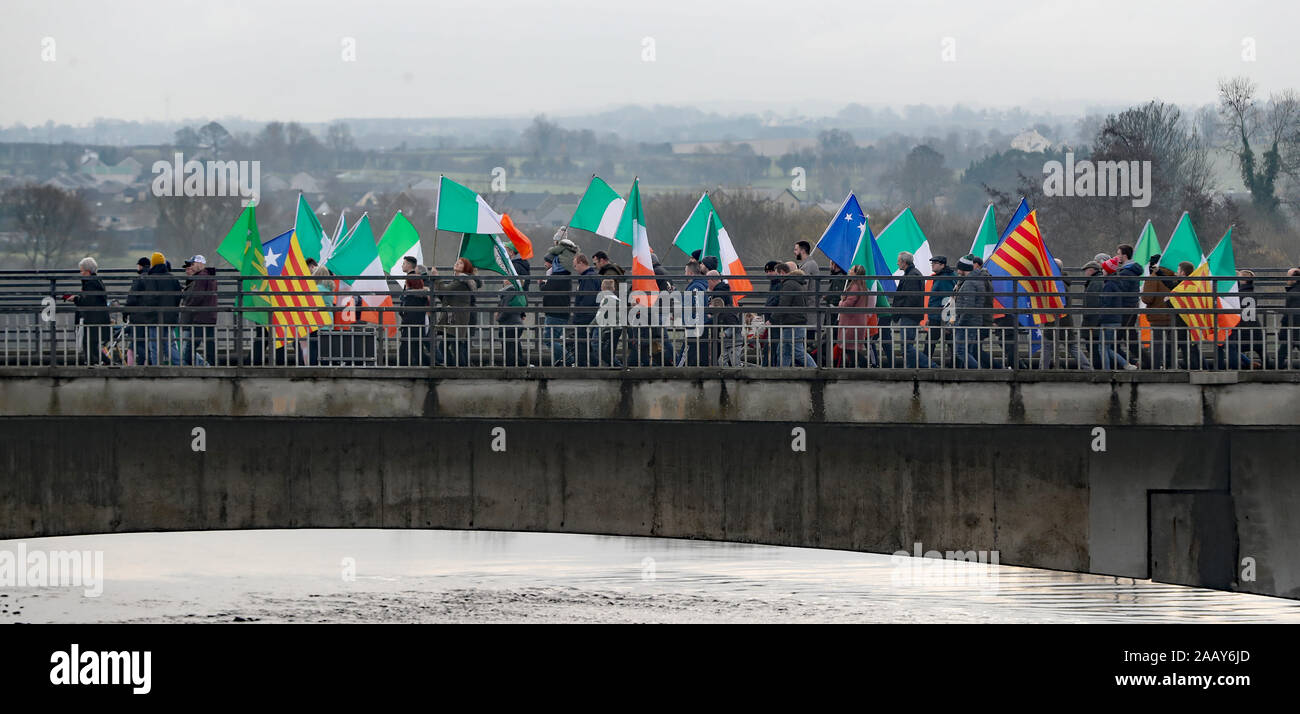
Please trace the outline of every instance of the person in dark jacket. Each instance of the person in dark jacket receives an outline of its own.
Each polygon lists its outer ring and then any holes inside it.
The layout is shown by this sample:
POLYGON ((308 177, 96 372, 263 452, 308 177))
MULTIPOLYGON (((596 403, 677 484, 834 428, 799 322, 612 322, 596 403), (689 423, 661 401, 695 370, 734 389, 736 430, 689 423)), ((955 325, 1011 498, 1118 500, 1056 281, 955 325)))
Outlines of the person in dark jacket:
POLYGON ((1123 259, 1117 257, 1109 260, 1102 264, 1102 270, 1108 276, 1103 285, 1101 299, 1101 307, 1114 311, 1099 315, 1100 338, 1097 348, 1101 369, 1106 370, 1116 369, 1135 370, 1137 366, 1129 362, 1118 350, 1124 318, 1124 312, 1129 286, 1128 277, 1120 273, 1122 266, 1118 262, 1123 259))
POLYGON ((470 366, 469 347, 473 326, 477 321, 477 312, 465 309, 474 307, 476 303, 474 293, 481 285, 481 281, 474 276, 476 269, 468 258, 460 257, 454 262, 452 278, 434 281, 434 288, 441 306, 448 309, 440 312, 435 331, 442 337, 442 349, 435 349, 433 356, 438 363, 451 366, 470 366))
POLYGON ((1285 287, 1285 301, 1278 334, 1277 364, 1279 369, 1288 369, 1292 349, 1300 348, 1300 268, 1292 268, 1288 270, 1287 275, 1292 278, 1285 287))
POLYGON ((136 310, 143 306, 142 297, 144 293, 144 275, 151 266, 149 257, 141 257, 136 264, 137 277, 132 282, 123 308, 123 322, 129 324, 125 329, 130 331, 132 346, 132 360, 134 365, 144 364, 147 350, 147 339, 146 330, 139 318, 141 313, 136 310))
MULTIPOLYGON (((1143 266, 1123 254, 1115 256, 1122 264, 1117 271, 1117 277, 1121 282, 1122 291, 1119 304, 1125 311, 1121 318, 1121 329, 1119 333, 1120 352, 1130 363, 1139 364, 1141 360, 1141 346, 1140 331, 1137 324, 1142 286, 1143 266)), ((1127 248, 1125 244, 1120 248, 1127 248)))
MULTIPOLYGON (((779 292, 782 280, 777 271, 778 261, 768 261, 764 267, 764 272, 770 281, 765 298, 764 306, 770 308, 777 305, 780 297, 779 292)), ((763 356, 762 363, 766 366, 776 366, 779 361, 779 353, 775 339, 776 335, 774 330, 767 330, 763 343, 763 356)), ((773 324, 773 314, 769 311, 761 313, 765 323, 769 325, 773 324)))
POLYGON ((542 304, 544 310, 544 336, 551 353, 551 365, 556 366, 564 366, 571 363, 573 356, 567 348, 565 329, 571 322, 571 299, 572 281, 571 274, 557 256, 552 262, 546 273, 549 277, 541 282, 541 289, 543 293, 542 304))
POLYGON ((180 359, 179 351, 171 335, 171 329, 179 323, 179 316, 175 308, 179 306, 183 290, 179 281, 172 275, 169 264, 162 253, 156 252, 150 256, 151 266, 144 276, 140 304, 148 310, 139 313, 140 323, 146 325, 147 363, 154 366, 162 360, 170 364, 178 363, 180 359))
POLYGON ((927 298, 928 306, 927 321, 928 329, 927 356, 933 361, 941 345, 945 345, 949 353, 953 352, 952 332, 950 327, 945 327, 942 315, 944 305, 951 301, 956 287, 956 274, 954 269, 948 266, 946 256, 936 255, 931 258, 930 266, 932 270, 927 298))
MULTIPOLYGON (((773 314, 773 322, 779 326, 780 362, 781 367, 796 366, 817 368, 817 364, 808 353, 806 346, 808 327, 813 318, 809 311, 790 310, 773 314)), ((807 275, 791 263, 777 265, 777 272, 783 276, 777 308, 798 308, 815 309, 814 296, 810 294, 807 275)))
MULTIPOLYGON (((1228 333, 1224 346, 1216 348, 1217 364, 1220 369, 1256 369, 1262 367, 1265 358, 1264 337, 1264 329, 1257 317, 1257 310, 1251 319, 1243 319, 1228 333), (1258 356, 1258 361, 1250 357, 1252 353, 1258 356)), ((1237 286, 1238 298, 1243 305, 1248 300, 1254 301, 1254 273, 1249 270, 1237 270, 1237 286)))
POLYGON ((955 366, 973 369, 992 367, 992 358, 982 347, 983 331, 990 314, 975 311, 991 309, 993 305, 992 284, 988 279, 989 273, 982 268, 976 270, 973 255, 967 255, 958 260, 956 271, 956 290, 953 297, 956 313, 955 366))
POLYGON ((99 365, 105 362, 101 345, 108 340, 111 317, 108 307, 107 291, 103 282, 97 275, 97 261, 92 257, 85 257, 79 263, 79 270, 81 277, 81 294, 66 297, 67 301, 72 302, 76 308, 76 321, 82 328, 81 348, 84 353, 85 363, 89 365, 99 365))
POLYGON ((428 319, 428 312, 431 305, 431 298, 415 256, 404 256, 402 268, 406 276, 399 299, 399 323, 398 364, 404 366, 414 366, 428 364, 424 351, 424 332, 428 319))
POLYGON ((596 269, 598 274, 603 277, 610 276, 619 276, 624 275, 624 270, 618 265, 610 260, 607 254, 603 251, 596 251, 592 256, 592 264, 596 269))
MULTIPOLYGON (((685 267, 685 274, 690 280, 685 290, 684 297, 688 305, 693 305, 698 298, 700 305, 707 305, 708 298, 709 284, 706 276, 707 270, 702 263, 694 259, 689 259, 685 267)), ((703 366, 702 352, 699 342, 703 335, 695 335, 688 332, 682 337, 682 342, 677 351, 677 358, 676 365, 680 367, 685 366, 692 367, 703 366)), ((692 310, 696 308, 686 308, 692 310)))
POLYGON ((599 349, 593 338, 593 330, 589 327, 594 319, 599 300, 600 284, 601 280, 595 268, 591 266, 589 258, 584 253, 578 253, 574 258, 574 266, 578 276, 573 303, 573 330, 574 362, 579 366, 590 366, 594 363, 599 364, 599 349))
MULTIPOLYGON (((898 253, 897 264, 904 274, 898 283, 893 305, 896 309, 913 308, 923 308, 925 292, 923 279, 919 270, 915 267, 913 254, 906 251, 898 253)), ((905 368, 927 368, 932 366, 928 357, 917 349, 917 331, 923 313, 919 312, 894 313, 895 324, 902 326, 901 337, 903 345, 905 368)))
POLYGON ((215 269, 207 266, 205 257, 199 253, 184 263, 184 270, 189 277, 185 286, 180 306, 186 308, 179 315, 182 326, 181 359, 183 365, 196 364, 196 348, 199 343, 203 344, 205 364, 215 365, 217 360, 215 332, 218 303, 216 273, 215 269))

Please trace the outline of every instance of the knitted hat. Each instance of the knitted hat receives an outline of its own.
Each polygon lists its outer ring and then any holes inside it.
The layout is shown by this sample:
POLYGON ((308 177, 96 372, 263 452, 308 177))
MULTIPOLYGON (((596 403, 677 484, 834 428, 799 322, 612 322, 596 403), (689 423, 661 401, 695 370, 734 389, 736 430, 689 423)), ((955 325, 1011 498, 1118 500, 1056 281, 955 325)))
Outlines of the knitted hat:
POLYGON ((967 255, 958 259, 957 266, 958 270, 969 271, 973 270, 974 266, 972 259, 973 255, 967 255))
POLYGON ((156 266, 165 262, 166 262, 165 256, 160 252, 153 252, 150 257, 150 266, 156 266))
POLYGON ((1116 273, 1123 263, 1123 256, 1116 256, 1103 262, 1102 267, 1103 271, 1108 274, 1112 274, 1116 273))
POLYGON ((152 266, 151 265, 150 258, 146 257, 141 257, 137 262, 137 266, 142 267, 146 269, 152 266))

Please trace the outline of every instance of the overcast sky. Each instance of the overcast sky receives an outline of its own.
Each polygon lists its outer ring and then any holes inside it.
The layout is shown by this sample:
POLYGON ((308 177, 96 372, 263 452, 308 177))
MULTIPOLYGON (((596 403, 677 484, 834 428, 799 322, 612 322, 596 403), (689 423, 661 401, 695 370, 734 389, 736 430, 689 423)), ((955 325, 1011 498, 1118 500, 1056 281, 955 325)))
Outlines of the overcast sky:
POLYGON ((1247 73, 1266 92, 1300 85, 1300 2, 966 0, 810 1, 652 0, 629 2, 466 0, 419 2, 368 0, 298 2, 42 0, 6 4, 0 29, 0 124, 85 123, 96 117, 159 120, 236 116, 261 120, 324 121, 340 117, 407 117, 570 114, 627 104, 691 104, 710 110, 830 113, 851 102, 899 107, 914 103, 1036 107, 1059 112, 1159 98, 1180 103, 1214 102, 1218 78, 1247 73), (355 39, 355 61, 344 61, 345 38, 355 39), (645 61, 645 38, 653 39, 653 61, 645 61), (1255 62, 1242 59, 1253 46, 1255 62))

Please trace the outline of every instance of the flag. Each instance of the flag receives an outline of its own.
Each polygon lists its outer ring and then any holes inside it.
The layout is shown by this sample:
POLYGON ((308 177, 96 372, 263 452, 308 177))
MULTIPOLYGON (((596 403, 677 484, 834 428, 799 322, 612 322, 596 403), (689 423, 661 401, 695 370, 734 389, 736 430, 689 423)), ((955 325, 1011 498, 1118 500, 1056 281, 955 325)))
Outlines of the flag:
MULTIPOLYGON (((891 275, 890 267, 883 254, 876 239, 869 226, 864 223, 862 235, 859 239, 854 255, 850 263, 850 267, 860 265, 864 268, 866 275, 891 275)), ((873 291, 896 291, 897 283, 892 280, 870 280, 868 290, 873 291)), ((888 306, 889 301, 886 295, 870 296, 869 305, 874 306, 888 306)))
POLYGON ((264 243, 262 247, 270 292, 291 292, 295 294, 269 296, 274 311, 271 315, 271 324, 275 325, 275 332, 278 347, 281 340, 306 336, 321 327, 332 324, 331 314, 327 311, 307 310, 302 308, 324 308, 325 303, 307 269, 305 257, 298 242, 296 230, 290 230, 264 243))
POLYGON ((1000 242, 996 227, 994 206, 989 204, 984 214, 979 228, 975 236, 969 253, 986 261, 1000 242))
MULTIPOLYGON (((886 227, 877 239, 882 253, 891 266, 896 264, 898 253, 905 251, 912 253, 914 257, 914 264, 918 266, 928 266, 932 255, 929 243, 910 208, 904 208, 886 227)), ((900 268, 892 271, 894 275, 902 275, 904 271, 900 268)))
POLYGON ((322 246, 325 241, 324 232, 318 220, 301 193, 299 197, 295 222, 293 229, 297 236, 297 240, 304 259, 308 258, 321 261, 322 246))
POLYGON ((526 235, 515 226, 511 218, 506 214, 502 214, 501 224, 506 235, 523 259, 528 260, 532 259, 534 253, 531 241, 526 235))
POLYGON ((377 249, 383 269, 390 275, 399 276, 406 274, 401 265, 407 255, 415 258, 417 265, 424 265, 424 258, 419 235, 415 228, 399 210, 394 216, 385 230, 378 244, 377 249))
POLYGON ((711 256, 717 258, 721 266, 721 260, 718 236, 718 228, 714 218, 714 214, 710 213, 706 218, 705 235, 701 250, 700 257, 701 263, 705 257, 711 256))
MULTIPOLYGON (((817 242, 815 247, 842 268, 846 269, 851 265, 862 238, 867 221, 866 216, 854 194, 850 192, 835 215, 831 219, 826 229, 817 242)), ((868 270, 869 275, 874 270, 868 270)))
POLYGON ((436 229, 460 233, 475 233, 502 234, 504 230, 500 222, 500 216, 488 205, 484 199, 472 190, 442 175, 440 179, 439 193, 437 201, 436 229))
POLYGON ((1160 252, 1159 240, 1152 222, 1148 220, 1134 249, 1134 261, 1138 263, 1143 267, 1144 275, 1150 275, 1148 267, 1151 257, 1160 252))
POLYGON ((999 236, 997 244, 1000 245, 1002 241, 1029 216, 1030 210, 1026 199, 1022 197, 1015 212, 1007 225, 999 236))
MULTIPOLYGON (((1042 239, 1036 219, 1036 211, 1031 211, 1020 224, 1010 232, 991 255, 985 267, 991 275, 1019 278, 1018 283, 1026 293, 1046 292, 1055 293, 1064 293, 1064 284, 1057 280, 1032 279, 1060 277, 1060 271, 1042 239)), ((1065 309, 1062 295, 1026 295, 1017 298, 1017 307, 1039 310, 1057 311, 1065 309)), ((1036 312, 1031 315, 1021 315, 1021 324, 1040 324, 1055 320, 1059 313, 1042 313, 1036 312)), ((997 287, 997 283, 1010 281, 995 281, 995 291, 1010 291, 1010 288, 997 287)))
MULTIPOLYGON (((349 305, 356 305, 358 300, 366 306, 378 308, 393 308, 393 303, 383 266, 379 256, 368 214, 363 214, 345 241, 335 249, 325 265, 334 273, 343 276, 361 276, 341 279, 347 290, 359 294, 348 298, 349 305)), ((391 337, 395 337, 397 332, 397 315, 390 310, 363 311, 362 318, 367 323, 376 324, 382 321, 391 337)), ((353 319, 353 311, 344 309, 340 313, 342 319, 348 321, 353 319)))
POLYGON ((602 179, 593 175, 588 187, 581 200, 570 222, 570 227, 586 230, 600 236, 628 244, 616 235, 626 201, 602 179))
POLYGON ((1188 213, 1184 212, 1162 254, 1158 267, 1166 267, 1176 273, 1180 262, 1188 262, 1198 266, 1203 262, 1205 258, 1188 213))
POLYGON ((504 244, 498 236, 487 234, 473 234, 467 233, 462 236, 458 256, 467 259, 478 269, 510 277, 508 281, 490 286, 491 290, 502 290, 511 287, 520 292, 512 297, 509 304, 514 307, 525 307, 527 303, 526 297, 523 293, 513 264, 510 259, 504 244))
MULTIPOLYGON (((266 279, 267 272, 261 248, 260 234, 255 215, 255 204, 245 208, 217 249, 218 254, 225 259, 243 275, 263 276, 259 279, 241 280, 243 295, 239 306, 247 308, 270 308, 270 302, 264 292, 268 289, 266 279)), ((243 312, 244 319, 259 324, 267 325, 268 317, 266 311, 243 312)))
POLYGON ((719 272, 728 276, 726 280, 733 292, 733 304, 738 304, 740 297, 753 291, 752 283, 745 277, 745 269, 721 218, 706 192, 701 197, 674 239, 673 244, 688 255, 699 249, 702 256, 713 255, 719 258, 719 272), (706 243, 712 236, 717 238, 716 252, 706 252, 706 243))
POLYGON ((346 226, 346 209, 340 212, 333 235, 327 239, 322 244, 319 262, 323 263, 327 263, 333 252, 338 249, 343 241, 347 240, 351 235, 346 226))
POLYGON ((632 248, 632 264, 630 272, 633 276, 649 276, 645 278, 633 278, 632 283, 632 291, 645 291, 647 304, 653 304, 657 295, 658 285, 654 278, 653 265, 644 215, 640 198, 638 180, 634 179, 626 207, 623 211, 617 231, 620 242, 627 242, 632 248))
POLYGON ((1226 279, 1216 281, 1217 299, 1217 307, 1237 311, 1233 313, 1220 313, 1216 315, 1220 341, 1226 338, 1228 332, 1240 323, 1240 299, 1238 293, 1238 283, 1235 278, 1236 272, 1235 257, 1231 239, 1232 230, 1230 226, 1228 230, 1206 259, 1208 274, 1216 276, 1234 276, 1226 279))
MULTIPOLYGON (((1216 339, 1216 321, 1214 313, 1209 312, 1215 308, 1215 301, 1211 292, 1211 281, 1199 280, 1184 280, 1174 288, 1168 302, 1171 306, 1180 311, 1179 316, 1188 327, 1191 339, 1199 341, 1210 341, 1216 339)), ((1193 271, 1189 277, 1202 277, 1210 274, 1208 260, 1193 271)))

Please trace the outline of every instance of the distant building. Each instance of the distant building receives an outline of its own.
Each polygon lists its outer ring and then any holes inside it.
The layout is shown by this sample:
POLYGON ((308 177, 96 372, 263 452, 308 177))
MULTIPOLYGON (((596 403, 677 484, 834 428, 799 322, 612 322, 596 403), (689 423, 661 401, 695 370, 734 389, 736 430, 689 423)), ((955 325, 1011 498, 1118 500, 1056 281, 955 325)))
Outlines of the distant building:
POLYGON ((289 187, 294 190, 304 194, 321 194, 323 191, 316 179, 306 172, 299 172, 292 177, 289 182, 289 187))
POLYGON ((1011 140, 1010 144, 1011 148, 1030 153, 1041 153, 1045 152, 1051 148, 1052 142, 1033 129, 1029 129, 1019 134, 1011 140))

